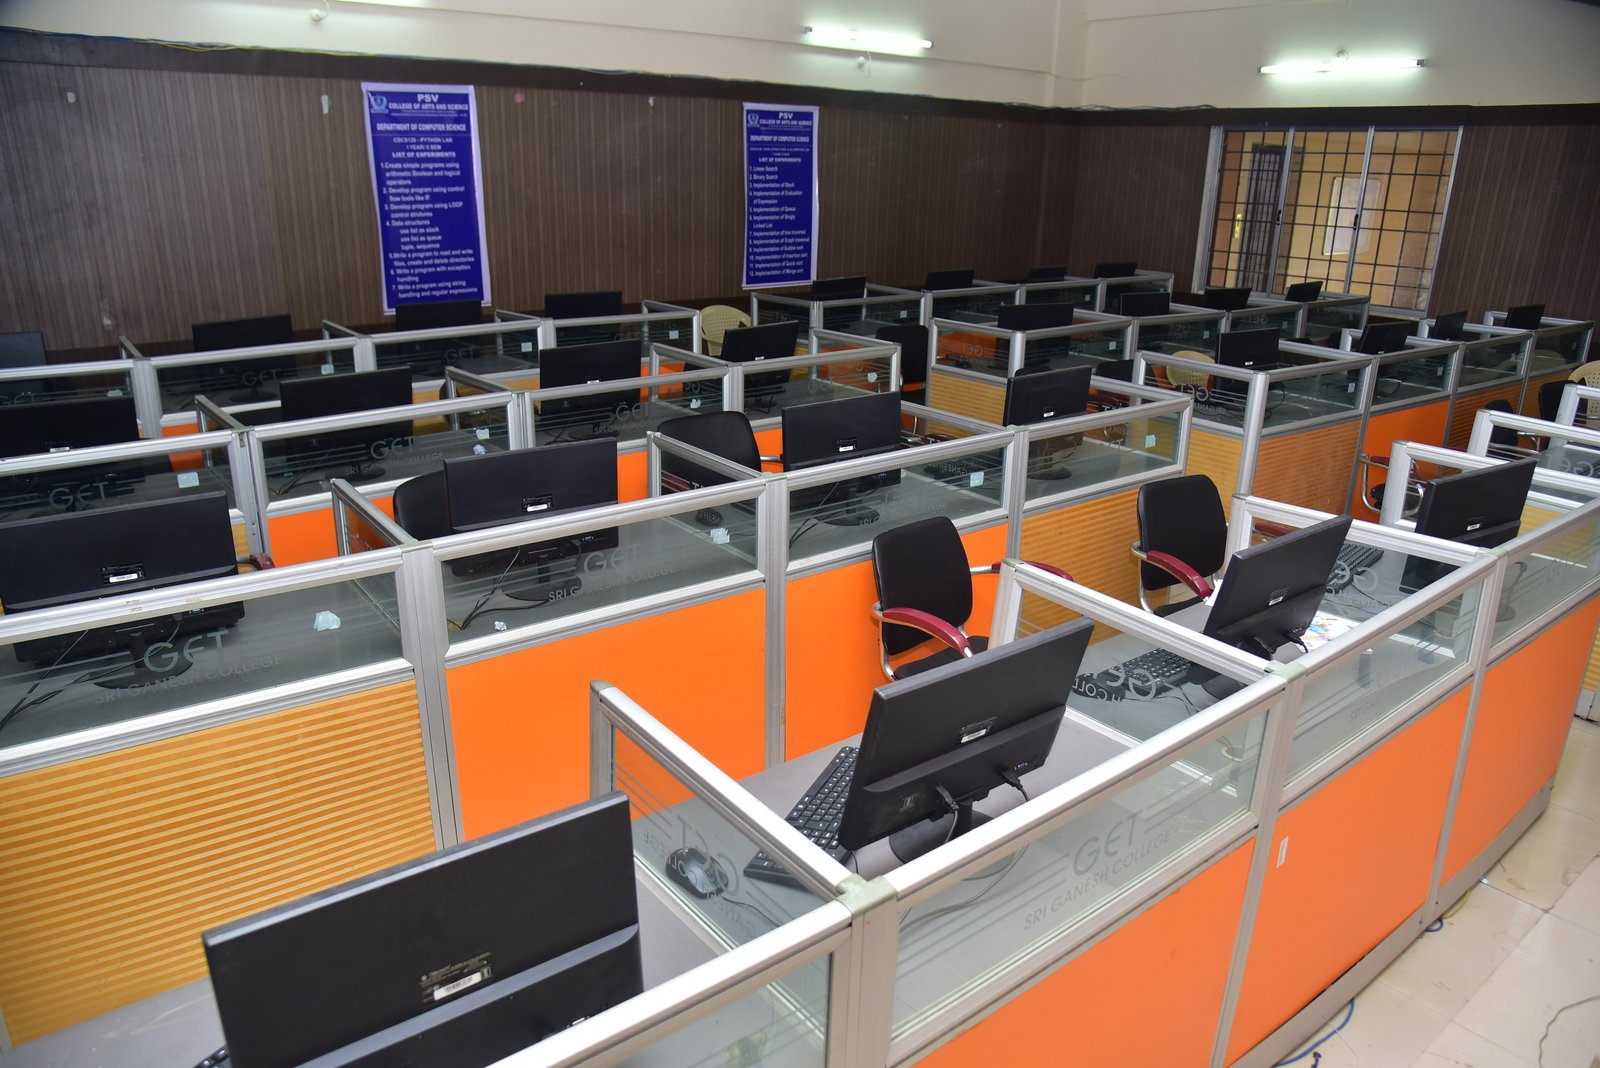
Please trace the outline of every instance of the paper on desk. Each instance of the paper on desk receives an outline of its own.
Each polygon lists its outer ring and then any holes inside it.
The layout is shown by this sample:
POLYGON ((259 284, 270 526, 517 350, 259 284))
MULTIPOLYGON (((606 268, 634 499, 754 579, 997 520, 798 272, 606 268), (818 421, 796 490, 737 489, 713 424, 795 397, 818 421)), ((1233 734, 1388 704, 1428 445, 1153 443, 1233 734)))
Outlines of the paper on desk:
POLYGON ((1303 643, 1308 650, 1325 644, 1357 626, 1356 622, 1339 616, 1318 612, 1301 637, 1303 643))

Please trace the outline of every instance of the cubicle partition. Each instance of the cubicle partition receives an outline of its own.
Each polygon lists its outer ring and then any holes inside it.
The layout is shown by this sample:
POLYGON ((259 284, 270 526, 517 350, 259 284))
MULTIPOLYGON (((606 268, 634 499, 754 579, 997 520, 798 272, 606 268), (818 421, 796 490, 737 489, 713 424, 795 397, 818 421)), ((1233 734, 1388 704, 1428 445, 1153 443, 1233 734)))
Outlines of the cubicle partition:
POLYGON ((1170 354, 1181 354, 1198 352, 1214 359, 1218 342, 1217 338, 1224 328, 1225 312, 1174 304, 1170 314, 1135 318, 1135 333, 1131 346, 1132 350, 1143 349, 1170 354))
MULTIPOLYGON (((1547 384, 1566 381, 1575 369, 1591 359, 1589 353, 1594 327, 1594 322, 1545 316, 1533 335, 1526 376, 1526 385, 1521 404, 1517 410, 1526 415, 1539 416, 1538 398, 1541 387, 1547 384)), ((1483 323, 1488 326, 1502 326, 1506 315, 1504 311, 1491 311, 1484 316, 1483 323)))
POLYGON ((1356 515, 1376 521, 1377 487, 1387 484, 1385 461, 1394 442, 1403 440, 1442 445, 1446 438, 1454 386, 1458 378, 1462 349, 1457 343, 1408 338, 1406 349, 1371 357, 1374 369, 1373 395, 1362 433, 1359 491, 1353 502, 1356 515))
POLYGON ((1251 493, 1333 512, 1347 511, 1354 486, 1362 427, 1372 395, 1373 368, 1370 357, 1341 353, 1315 346, 1280 342, 1280 351, 1294 362, 1268 370, 1247 370, 1215 363, 1208 359, 1138 350, 1134 381, 1149 379, 1152 384, 1195 397, 1194 425, 1187 470, 1209 476, 1223 495, 1226 508, 1229 495, 1251 493))
POLYGON ((1135 320, 1091 312, 1074 312, 1074 325, 1036 330, 1008 330, 991 325, 936 318, 931 321, 928 401, 933 407, 997 424, 1002 420, 1006 380, 1023 368, 1042 369, 1130 358, 1135 320))
POLYGON ((750 318, 754 325, 794 320, 804 329, 823 329, 862 336, 873 337, 880 328, 896 325, 916 325, 924 322, 922 294, 916 291, 869 283, 864 297, 820 300, 781 291, 752 291, 750 298, 750 318))
POLYGON ((1072 276, 1053 282, 1030 282, 1020 286, 1018 300, 1027 303, 1067 303, 1084 310, 1118 314, 1121 296, 1128 293, 1147 292, 1172 292, 1173 275, 1169 272, 1137 270, 1130 276, 1086 278, 1072 276))
POLYGON ((1335 345, 1343 330, 1361 331, 1366 325, 1370 300, 1369 296, 1337 293, 1324 293, 1317 301, 1305 302, 1297 336, 1308 338, 1312 344, 1335 345))
POLYGON ((141 434, 146 437, 155 437, 159 419, 138 405, 134 382, 135 366, 124 359, 0 368, 0 406, 112 397, 135 396, 141 434))
POLYGON ((1245 308, 1228 311, 1225 329, 1230 331, 1254 329, 1275 328, 1283 340, 1292 340, 1302 337, 1302 320, 1306 305, 1296 302, 1277 301, 1269 298, 1253 298, 1245 308))

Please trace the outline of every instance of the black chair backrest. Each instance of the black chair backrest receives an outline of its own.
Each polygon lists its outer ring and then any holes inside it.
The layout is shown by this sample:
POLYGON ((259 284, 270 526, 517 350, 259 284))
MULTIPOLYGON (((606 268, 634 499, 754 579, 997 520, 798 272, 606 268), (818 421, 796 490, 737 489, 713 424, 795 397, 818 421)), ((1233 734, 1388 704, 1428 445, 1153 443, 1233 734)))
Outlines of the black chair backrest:
MULTIPOLYGON (((1213 575, 1221 568, 1225 556, 1227 522, 1217 488, 1206 475, 1188 475, 1147 483, 1140 488, 1136 504, 1141 550, 1168 552, 1203 576, 1213 575)), ((1141 586, 1147 590, 1160 590, 1176 584, 1179 580, 1166 571, 1148 564, 1141 564, 1141 586)))
POLYGON ((400 527, 419 540, 427 540, 448 535, 451 531, 443 470, 413 478, 397 486, 392 497, 394 518, 400 527))
POLYGON ((928 327, 920 325, 891 325, 878 328, 876 339, 901 345, 901 373, 903 385, 918 385, 927 381, 928 355, 928 327))
MULTIPOLYGON (((757 471, 761 469, 760 454, 753 429, 746 414, 739 411, 721 411, 698 415, 678 417, 664 421, 657 427, 658 433, 757 471)), ((664 462, 682 462, 675 458, 671 461, 664 457, 664 462)))
MULTIPOLYGON (((1563 393, 1572 383, 1564 379, 1541 384, 1537 396, 1539 419, 1547 421, 1555 421, 1563 393)), ((1584 413, 1580 410, 1579 414, 1580 418, 1584 413)))
MULTIPOLYGON (((1513 428, 1497 426, 1491 430, 1490 443, 1494 446, 1502 446, 1514 448, 1518 446, 1519 438, 1517 431, 1513 428)), ((1514 411, 1510 402, 1502 398, 1498 398, 1487 402, 1482 410, 1509 413, 1514 411)))
MULTIPOLYGON (((973 609, 971 576, 965 549, 951 519, 939 515, 904 525, 879 534, 873 541, 872 557, 879 604, 885 608, 910 608, 925 611, 957 627, 964 626, 973 609)), ((891 624, 882 626, 882 642, 890 656, 900 654, 929 639, 927 634, 913 628, 891 624)))

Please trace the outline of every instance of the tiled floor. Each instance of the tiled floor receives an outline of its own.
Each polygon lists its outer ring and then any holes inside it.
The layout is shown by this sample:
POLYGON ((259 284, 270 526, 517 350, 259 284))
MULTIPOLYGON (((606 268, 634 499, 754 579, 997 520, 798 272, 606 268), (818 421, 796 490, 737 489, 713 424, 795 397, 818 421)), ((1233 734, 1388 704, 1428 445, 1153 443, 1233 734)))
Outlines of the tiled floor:
MULTIPOLYGON (((1357 997, 1348 1023, 1295 1065, 1324 1068, 1534 1068, 1600 1068, 1600 802, 1600 725, 1575 719, 1556 781, 1551 806, 1476 887, 1437 933, 1424 935, 1357 997)), ((1325 1037, 1344 1016, 1343 1011, 1300 1050, 1325 1037)))

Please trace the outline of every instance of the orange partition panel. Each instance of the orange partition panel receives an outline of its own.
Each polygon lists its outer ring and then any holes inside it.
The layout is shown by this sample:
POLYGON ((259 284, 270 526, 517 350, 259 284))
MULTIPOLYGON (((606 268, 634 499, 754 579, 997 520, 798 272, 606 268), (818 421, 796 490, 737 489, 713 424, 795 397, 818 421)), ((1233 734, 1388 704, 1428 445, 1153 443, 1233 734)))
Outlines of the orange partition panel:
POLYGON ((1204 1065, 1211 1053, 1247 881, 1252 845, 1247 842, 919 1062, 930 1068, 960 1068, 980 1064, 1022 1068, 1057 1068, 1062 1065, 1204 1065))
POLYGON ((1236 1059, 1285 1022, 1425 903, 1471 689, 1463 687, 1283 814, 1277 824, 1229 1044, 1228 1061, 1236 1059))
POLYGON ((1360 423, 1354 421, 1265 439, 1258 450, 1254 476, 1249 492, 1270 499, 1335 513, 1345 512, 1355 467, 1360 423))
POLYGON ((1516 408, 1522 392, 1522 383, 1515 384, 1466 395, 1458 395, 1455 401, 1455 408, 1450 417, 1447 446, 1458 451, 1466 449, 1474 425, 1476 413, 1493 400, 1503 399, 1516 408))
MULTIPOLYGON (((1403 440, 1435 445, 1443 445, 1448 424, 1449 400, 1445 399, 1428 404, 1379 414, 1369 418, 1362 451, 1369 455, 1386 456, 1391 452, 1394 442, 1403 440)), ((1360 481, 1364 474, 1358 469, 1358 480, 1353 515, 1375 522, 1378 514, 1361 504, 1360 481)), ((1382 469, 1373 469, 1365 473, 1369 485, 1387 483, 1387 476, 1382 469)))
POLYGON ((648 487, 648 458, 645 450, 636 452, 619 453, 617 461, 618 475, 618 502, 625 502, 643 499, 649 496, 648 487))
POLYGON ((1450 881, 1497 836, 1554 775, 1568 732, 1589 658, 1600 609, 1600 598, 1585 604, 1492 667, 1485 676, 1474 721, 1467 764, 1447 850, 1443 879, 1450 881))
POLYGON ((590 682, 602 678, 616 685, 728 774, 739 779, 763 768, 765 593, 754 591, 664 613, 448 669, 447 680, 459 792, 467 836, 481 835, 586 799, 589 795, 590 682))
MULTIPOLYGON (((332 558, 338 555, 332 505, 305 511, 267 517, 270 551, 274 563, 279 566, 332 558)), ((391 497, 372 497, 373 503, 386 514, 393 516, 393 506, 391 497)))
MULTIPOLYGON (((863 727, 871 691, 886 681, 879 660, 878 627, 869 610, 877 599, 870 561, 861 561, 792 581, 787 584, 786 635, 786 756, 791 759, 858 733, 863 727)), ((1001 560, 1005 554, 1006 528, 1002 525, 964 535, 968 560, 975 566, 1001 560)), ((974 609, 968 625, 972 633, 987 634, 993 611, 996 580, 979 576, 973 579, 974 609)))

